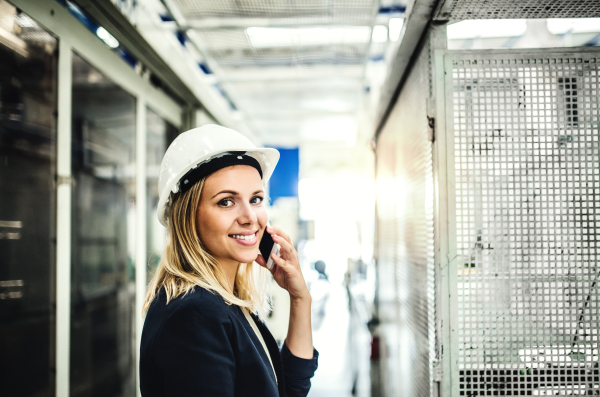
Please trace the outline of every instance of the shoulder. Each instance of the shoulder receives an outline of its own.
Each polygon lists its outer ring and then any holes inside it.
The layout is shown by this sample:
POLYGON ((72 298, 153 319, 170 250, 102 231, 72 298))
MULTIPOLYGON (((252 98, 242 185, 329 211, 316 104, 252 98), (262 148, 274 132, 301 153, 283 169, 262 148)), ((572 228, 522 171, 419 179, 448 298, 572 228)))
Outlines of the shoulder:
POLYGON ((167 305, 166 292, 162 289, 152 303, 147 314, 144 329, 149 331, 149 336, 153 333, 155 338, 159 338, 166 333, 179 333, 189 331, 201 332, 205 329, 217 327, 227 332, 231 329, 231 307, 218 295, 200 287, 196 286, 194 290, 170 300, 167 305))
MULTIPOLYGON (((159 387, 164 389, 158 394, 173 396, 206 395, 222 395, 215 388, 233 387, 235 368, 235 360, 232 344, 235 333, 232 322, 229 307, 219 295, 215 295, 204 289, 196 287, 194 291, 176 298, 166 303, 166 294, 162 291, 151 305, 144 324, 140 352, 140 378, 155 382, 150 386, 146 385, 146 389, 159 387)), ((233 396, 233 392, 225 394, 233 396)))
POLYGON ((165 321, 166 320, 192 314, 215 320, 227 320, 229 317, 229 307, 219 295, 201 287, 195 287, 192 291, 171 299, 167 305, 166 293, 162 289, 148 311, 148 317, 154 314, 154 311, 159 312, 165 321))

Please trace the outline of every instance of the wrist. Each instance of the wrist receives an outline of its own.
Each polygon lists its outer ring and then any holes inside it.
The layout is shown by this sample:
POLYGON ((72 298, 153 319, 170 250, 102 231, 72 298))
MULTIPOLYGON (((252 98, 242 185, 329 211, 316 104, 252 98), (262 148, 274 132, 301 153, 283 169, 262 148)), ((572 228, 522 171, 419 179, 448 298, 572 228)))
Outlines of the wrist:
POLYGON ((293 305, 296 305, 311 304, 312 298, 307 288, 304 292, 298 295, 294 295, 290 294, 290 300, 293 305))

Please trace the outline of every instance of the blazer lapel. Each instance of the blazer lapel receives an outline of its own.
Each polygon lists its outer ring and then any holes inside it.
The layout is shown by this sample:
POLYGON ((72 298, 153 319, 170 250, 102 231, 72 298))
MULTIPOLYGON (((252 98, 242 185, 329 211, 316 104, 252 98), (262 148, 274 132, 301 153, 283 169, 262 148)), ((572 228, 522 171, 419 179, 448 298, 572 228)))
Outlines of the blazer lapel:
POLYGON ((282 361, 280 351, 277 343, 268 329, 261 319, 259 319, 253 312, 251 314, 264 340, 270 355, 274 367, 278 382, 279 396, 284 397, 286 396, 285 389, 285 380, 282 361))

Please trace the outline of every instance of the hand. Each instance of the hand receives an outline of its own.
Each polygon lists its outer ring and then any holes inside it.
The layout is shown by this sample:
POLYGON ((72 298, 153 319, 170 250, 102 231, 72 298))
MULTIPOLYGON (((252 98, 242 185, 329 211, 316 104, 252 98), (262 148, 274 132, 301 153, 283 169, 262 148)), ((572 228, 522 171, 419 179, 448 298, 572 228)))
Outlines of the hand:
MULTIPOLYGON (((270 254, 274 262, 274 266, 270 271, 279 286, 288 291, 291 300, 300 300, 310 298, 310 294, 307 287, 300 268, 297 252, 295 250, 289 236, 279 228, 268 226, 266 232, 272 235, 274 242, 280 245, 280 255, 270 254)), ((260 253, 255 261, 260 265, 266 268, 266 262, 260 253)))

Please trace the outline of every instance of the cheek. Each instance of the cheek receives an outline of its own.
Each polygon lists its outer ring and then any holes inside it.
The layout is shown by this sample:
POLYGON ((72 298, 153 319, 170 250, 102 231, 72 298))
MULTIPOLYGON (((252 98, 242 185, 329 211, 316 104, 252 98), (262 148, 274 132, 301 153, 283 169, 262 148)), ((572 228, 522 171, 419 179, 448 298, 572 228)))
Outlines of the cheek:
POLYGON ((217 239, 221 234, 227 230, 222 214, 217 214, 209 210, 204 210, 200 209, 198 213, 196 220, 197 229, 201 240, 205 245, 210 245, 210 241, 217 239))
POLYGON ((255 212, 257 217, 257 221, 263 230, 264 229, 266 225, 268 220, 268 216, 266 210, 267 209, 263 206, 258 208, 255 212))

